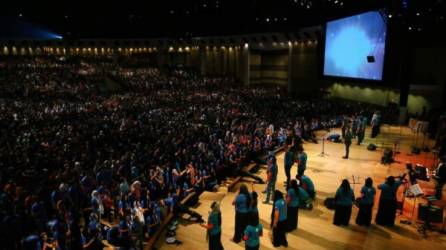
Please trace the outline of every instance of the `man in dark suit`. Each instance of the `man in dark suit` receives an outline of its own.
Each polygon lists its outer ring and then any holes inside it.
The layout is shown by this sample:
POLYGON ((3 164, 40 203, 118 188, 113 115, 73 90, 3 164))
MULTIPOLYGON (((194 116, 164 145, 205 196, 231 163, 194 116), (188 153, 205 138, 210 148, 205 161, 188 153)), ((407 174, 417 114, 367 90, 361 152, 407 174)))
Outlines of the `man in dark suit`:
POLYGON ((353 138, 352 132, 350 128, 351 127, 347 127, 345 132, 344 141, 346 154, 345 155, 343 158, 346 159, 348 159, 349 155, 349 149, 352 142, 352 138, 353 138))
POLYGON ((443 187, 446 182, 446 156, 443 156, 440 158, 440 162, 436 170, 435 178, 437 183, 436 188, 436 198, 439 200, 441 200, 442 195, 442 191, 443 187))

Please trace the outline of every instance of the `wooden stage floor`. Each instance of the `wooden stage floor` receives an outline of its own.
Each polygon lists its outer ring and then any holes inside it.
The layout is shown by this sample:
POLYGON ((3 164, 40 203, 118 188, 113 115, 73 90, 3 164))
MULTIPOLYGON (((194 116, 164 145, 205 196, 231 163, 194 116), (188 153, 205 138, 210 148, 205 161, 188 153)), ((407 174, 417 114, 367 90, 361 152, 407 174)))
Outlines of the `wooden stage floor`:
MULTIPOLYGON (((341 159, 344 153, 344 145, 330 142, 325 142, 325 151, 328 155, 324 157, 319 156, 321 152, 321 144, 304 143, 304 147, 308 155, 308 162, 306 174, 314 181, 317 193, 313 211, 300 210, 298 229, 287 235, 289 247, 280 249, 422 249, 446 249, 446 236, 436 231, 427 231, 427 238, 419 234, 415 225, 400 224, 400 220, 412 220, 412 211, 413 203, 412 199, 406 199, 403 215, 398 215, 395 228, 388 228, 375 225, 374 220, 377 209, 376 202, 374 209, 373 224, 368 228, 357 226, 354 222, 358 210, 354 206, 350 227, 339 227, 332 224, 334 211, 326 209, 322 202, 328 197, 332 197, 343 179, 348 178, 352 183, 352 175, 362 184, 354 185, 355 196, 359 196, 359 191, 366 177, 372 177, 375 186, 383 182, 386 176, 404 174, 406 161, 423 164, 430 167, 433 160, 433 153, 422 153, 418 155, 410 155, 410 146, 416 142, 421 146, 423 142, 421 134, 417 141, 411 130, 406 127, 395 127, 384 125, 381 130, 381 135, 375 139, 367 138, 361 147, 355 144, 351 145, 350 160, 341 159), (381 147, 373 152, 366 150, 367 145, 371 142, 381 146, 390 147, 394 146, 395 141, 400 141, 400 152, 395 158, 397 162, 390 165, 381 165, 380 161, 382 153, 381 147)), ((236 193, 227 192, 227 188, 221 188, 218 193, 204 193, 200 198, 200 203, 193 209, 207 218, 210 205, 215 200, 221 201, 222 219, 222 242, 226 250, 238 250, 244 249, 244 243, 236 244, 231 241, 234 230, 234 209, 231 204, 235 197, 236 193)), ((176 237, 184 243, 179 246, 165 244, 162 237, 158 243, 158 249, 185 249, 198 250, 207 249, 206 230, 196 224, 180 220, 176 237)), ((261 249, 275 249, 271 242, 271 231, 269 225, 272 206, 261 203, 265 196, 261 192, 265 186, 255 184, 255 188, 259 195, 259 205, 260 219, 264 229, 264 235, 261 239, 261 249)), ((276 187, 284 191, 283 183, 285 176, 283 169, 283 152, 277 156, 279 168, 279 175, 276 187)), ((427 193, 433 193, 434 183, 421 181, 421 185, 427 193)), ((265 176, 265 169, 259 171, 259 176, 265 176)), ((296 174, 297 168, 293 166, 292 175, 296 174)), ((426 140, 425 144, 431 146, 433 142, 426 140)), ((326 132, 320 132, 317 136, 322 136, 326 132)), ((438 229, 443 225, 434 224, 438 229)), ((418 199, 421 203, 427 203, 422 199, 418 199)), ((367 129, 367 137, 370 133, 370 128, 367 129)), ((340 131, 332 130, 329 134, 340 131)))

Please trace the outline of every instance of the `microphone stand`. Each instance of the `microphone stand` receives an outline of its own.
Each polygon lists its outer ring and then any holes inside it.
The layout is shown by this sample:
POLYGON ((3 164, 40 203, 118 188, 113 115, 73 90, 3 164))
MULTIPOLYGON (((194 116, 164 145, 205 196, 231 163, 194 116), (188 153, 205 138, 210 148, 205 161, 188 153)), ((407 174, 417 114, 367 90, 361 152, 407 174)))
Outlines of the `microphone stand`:
POLYGON ((327 132, 322 138, 322 149, 320 154, 318 155, 321 157, 329 156, 329 154, 325 153, 325 139, 327 132))

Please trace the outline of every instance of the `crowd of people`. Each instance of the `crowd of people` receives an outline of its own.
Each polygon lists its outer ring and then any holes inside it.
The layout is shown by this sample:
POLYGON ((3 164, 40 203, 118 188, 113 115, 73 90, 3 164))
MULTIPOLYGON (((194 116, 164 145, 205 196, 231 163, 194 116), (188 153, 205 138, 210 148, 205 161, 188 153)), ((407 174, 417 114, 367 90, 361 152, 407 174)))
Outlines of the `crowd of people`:
MULTIPOLYGON (((0 197, 1 243, 6 249, 33 248, 49 244, 57 249, 97 249, 106 241, 117 246, 140 249, 144 241, 155 233, 167 212, 175 212, 187 210, 178 206, 179 200, 191 193, 199 194, 205 190, 213 191, 228 176, 241 174, 242 167, 293 138, 317 142, 314 131, 342 125, 344 111, 371 117, 373 106, 342 101, 314 100, 297 100, 287 96, 283 89, 262 87, 250 88, 234 86, 233 79, 204 77, 181 70, 165 72, 152 68, 130 68, 113 61, 95 62, 48 57, 37 57, 0 63, 0 197), (109 76, 126 85, 122 91, 104 92, 95 79, 103 76, 106 69, 109 76), (111 228, 105 227, 103 221, 115 222, 111 228)), ((290 206, 289 211, 294 214, 295 201, 281 200, 278 193, 273 196, 278 211, 273 224, 280 234, 284 228, 285 206, 290 206)), ((238 241, 260 230, 257 223, 239 226, 233 240, 238 241)), ((238 212, 242 213, 258 201, 253 198, 246 198, 250 203, 244 206, 240 200, 235 202, 238 212)), ((288 177, 287 184, 291 188, 287 197, 293 197, 301 192, 295 182, 288 177)), ((299 169, 299 178, 304 179, 303 157, 299 169)), ((303 149, 296 148, 295 153, 302 156, 303 149)), ((267 164, 274 165, 275 158, 270 157, 267 164)), ((218 230, 214 228, 210 236, 218 234, 218 230)), ((277 192, 272 185, 267 192, 277 192)), ((217 213, 218 203, 211 208, 217 213)))

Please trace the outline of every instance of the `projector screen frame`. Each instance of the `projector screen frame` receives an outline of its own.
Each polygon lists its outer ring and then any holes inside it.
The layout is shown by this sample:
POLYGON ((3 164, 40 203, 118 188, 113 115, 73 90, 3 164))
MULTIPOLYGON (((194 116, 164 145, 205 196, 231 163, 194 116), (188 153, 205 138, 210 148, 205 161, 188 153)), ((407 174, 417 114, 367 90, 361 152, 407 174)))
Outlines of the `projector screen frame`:
MULTIPOLYGON (((360 78, 344 76, 325 75, 325 69, 326 47, 327 23, 334 21, 340 20, 346 18, 352 17, 370 12, 379 12, 382 16, 386 9, 371 9, 353 13, 345 16, 328 19, 322 26, 322 30, 323 34, 320 45, 321 56, 319 61, 320 63, 320 70, 321 79, 326 81, 335 82, 340 82, 357 83, 379 85, 387 85, 388 79, 389 52, 389 45, 390 41, 389 37, 391 36, 389 32, 390 27, 389 22, 390 19, 387 19, 386 26, 386 32, 385 43, 383 67, 382 71, 382 75, 381 79, 374 79, 360 78)), ((368 60, 365 57, 364 60, 368 60)))

